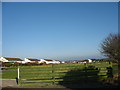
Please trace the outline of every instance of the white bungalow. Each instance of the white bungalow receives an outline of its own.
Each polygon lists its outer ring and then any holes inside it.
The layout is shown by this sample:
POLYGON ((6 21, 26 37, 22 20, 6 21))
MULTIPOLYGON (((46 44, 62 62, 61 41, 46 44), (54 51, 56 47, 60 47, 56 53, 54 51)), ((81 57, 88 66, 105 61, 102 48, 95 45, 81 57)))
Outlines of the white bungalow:
POLYGON ((34 63, 39 61, 39 59, 37 59, 25 58, 23 62, 21 63, 34 63))
POLYGON ((39 63, 52 64, 60 64, 60 61, 48 59, 40 59, 39 63))
POLYGON ((60 61, 60 63, 64 64, 66 62, 64 61, 60 61))
POLYGON ((2 62, 6 62, 17 63, 22 63, 23 60, 19 58, 12 58, 4 57, 0 57, 0 61, 2 62))
POLYGON ((88 63, 92 63, 92 60, 90 59, 88 59, 88 63))

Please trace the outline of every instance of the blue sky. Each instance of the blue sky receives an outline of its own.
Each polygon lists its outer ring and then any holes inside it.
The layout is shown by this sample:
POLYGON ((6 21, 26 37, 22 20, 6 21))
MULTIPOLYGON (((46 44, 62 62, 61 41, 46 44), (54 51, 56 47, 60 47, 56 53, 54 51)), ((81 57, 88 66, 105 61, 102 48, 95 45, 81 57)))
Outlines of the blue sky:
POLYGON ((32 58, 47 58, 65 60, 73 60, 91 58, 98 58, 102 57, 99 51, 100 47, 100 44, 106 36, 110 33, 117 33, 118 31, 118 11, 117 2, 105 2, 101 3, 89 2, 90 3, 84 2, 86 3, 80 2, 70 2, 63 3, 47 2, 36 2, 38 3, 30 2, 20 2, 16 3, 11 2, 11 3, 4 2, 2 6, 3 28, 3 33, 2 46, 3 44, 2 50, 3 48, 3 56, 10 57, 18 57, 23 58, 27 57, 32 58))
POLYGON ((0 3, 0 56, 2 56, 2 3, 0 3))

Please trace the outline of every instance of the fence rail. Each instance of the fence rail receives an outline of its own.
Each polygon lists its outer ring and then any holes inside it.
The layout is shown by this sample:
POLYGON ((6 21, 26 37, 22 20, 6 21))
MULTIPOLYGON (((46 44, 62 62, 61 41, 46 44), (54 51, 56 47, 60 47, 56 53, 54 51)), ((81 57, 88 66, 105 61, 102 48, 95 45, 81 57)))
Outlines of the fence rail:
POLYGON ((91 81, 102 80, 108 77, 112 77, 112 63, 106 62, 99 62, 101 63, 96 63, 80 64, 68 64, 50 65, 33 66, 20 66, 20 76, 19 85, 29 85, 50 84, 55 84, 68 83, 87 81, 91 81))

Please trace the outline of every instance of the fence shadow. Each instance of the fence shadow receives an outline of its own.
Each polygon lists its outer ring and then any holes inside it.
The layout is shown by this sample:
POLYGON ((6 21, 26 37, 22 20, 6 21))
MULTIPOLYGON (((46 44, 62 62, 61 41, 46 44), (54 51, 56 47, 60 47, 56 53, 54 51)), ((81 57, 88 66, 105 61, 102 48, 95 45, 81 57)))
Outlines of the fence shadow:
MULTIPOLYGON (((98 75, 100 71, 100 69, 99 69, 94 66, 90 66, 86 67, 82 69, 71 70, 68 72, 66 74, 63 78, 62 76, 63 80, 64 81, 59 82, 59 84, 71 89, 74 89, 72 90, 79 88, 107 88, 114 87, 116 86, 107 83, 107 84, 102 81, 101 82, 101 77, 103 76, 98 75)), ((109 69, 108 67, 107 78, 112 78, 112 68, 110 67, 109 69)))

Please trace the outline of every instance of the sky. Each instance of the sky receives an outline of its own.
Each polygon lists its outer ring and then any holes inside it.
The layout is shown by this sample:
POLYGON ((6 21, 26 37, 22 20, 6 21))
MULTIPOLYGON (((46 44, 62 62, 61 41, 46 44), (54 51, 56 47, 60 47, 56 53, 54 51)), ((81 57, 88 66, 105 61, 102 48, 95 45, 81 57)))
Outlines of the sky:
POLYGON ((2 2, 119 2, 119 0, 2 0, 2 2))
POLYGON ((100 44, 109 33, 117 33, 118 31, 118 9, 117 2, 15 2, 3 2, 2 7, 2 56, 6 57, 33 58, 47 58, 51 59, 68 60, 77 60, 91 58, 99 58, 103 57, 99 51, 100 49, 100 44))
POLYGON ((0 1, 0 56, 2 56, 2 3, 0 1))

